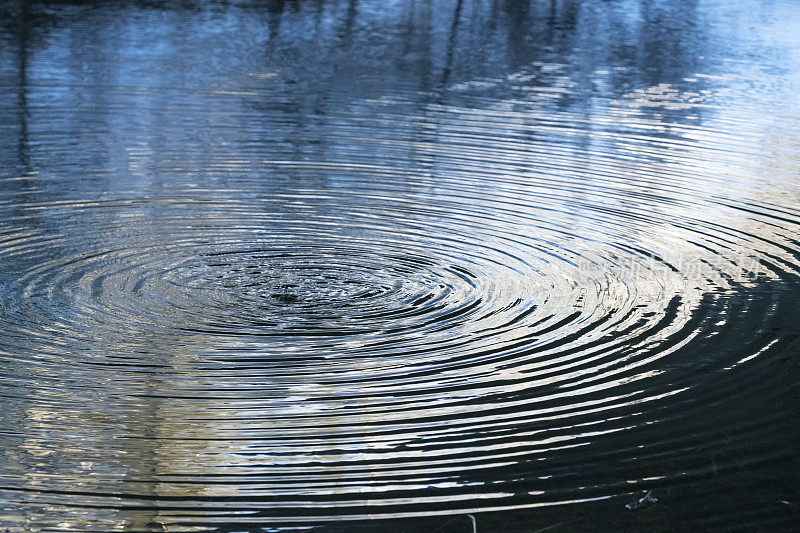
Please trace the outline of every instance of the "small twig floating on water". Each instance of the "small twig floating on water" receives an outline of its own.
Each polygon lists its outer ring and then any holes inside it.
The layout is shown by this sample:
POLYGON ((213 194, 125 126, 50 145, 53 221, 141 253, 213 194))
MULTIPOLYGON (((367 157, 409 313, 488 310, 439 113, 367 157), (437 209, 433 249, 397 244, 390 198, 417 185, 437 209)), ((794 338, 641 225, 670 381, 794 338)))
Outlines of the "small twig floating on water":
POLYGON ((626 509, 634 511, 641 510, 649 507, 653 505, 658 502, 658 498, 654 497, 651 491, 648 491, 644 496, 640 498, 636 501, 626 504, 626 509))

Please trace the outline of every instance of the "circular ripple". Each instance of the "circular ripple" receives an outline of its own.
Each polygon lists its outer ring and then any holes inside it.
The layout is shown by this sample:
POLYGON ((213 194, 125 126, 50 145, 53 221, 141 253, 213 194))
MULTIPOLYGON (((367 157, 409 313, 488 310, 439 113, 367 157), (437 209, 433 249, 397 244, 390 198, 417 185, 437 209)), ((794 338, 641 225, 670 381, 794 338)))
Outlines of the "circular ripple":
MULTIPOLYGON (((608 497, 626 489, 630 476, 666 480, 702 474, 708 466, 696 465, 697 472, 666 472, 657 465, 678 445, 669 430, 699 415, 698 402, 716 402, 721 392, 705 383, 775 345, 775 337, 749 338, 735 349, 704 353, 713 337, 732 336, 726 316, 747 317, 749 331, 762 331, 788 303, 780 293, 768 299, 738 297, 761 279, 787 286, 793 282, 795 249, 789 243, 729 229, 682 212, 639 216, 636 211, 656 208, 662 197, 626 210, 606 208, 607 190, 580 202, 580 217, 565 207, 576 200, 553 194, 553 179, 531 180, 511 197, 502 190, 507 178, 494 177, 495 196, 467 195, 461 180, 439 180, 436 193, 419 192, 410 200, 391 194, 394 182, 368 187, 373 168, 329 163, 324 172, 347 173, 358 185, 344 193, 286 190, 279 201, 264 195, 242 204, 233 193, 211 189, 157 199, 123 196, 74 208, 56 236, 31 235, 5 241, 3 257, 28 265, 5 289, 3 352, 27 387, 41 387, 48 425, 83 423, 73 438, 94 438, 84 451, 56 452, 57 441, 26 439, 27 446, 46 454, 58 453, 69 466, 46 478, 47 492, 26 481, 33 501, 67 501, 77 496, 105 508, 156 504, 161 522, 185 521, 202 505, 200 523, 226 522, 244 510, 259 511, 257 518, 290 522, 364 516, 395 517, 528 507, 608 497), (605 464, 631 461, 640 438, 653 424, 659 427, 639 465, 592 487, 574 483, 576 460, 587 478, 601 479, 605 464), (87 479, 79 466, 100 461, 104 469, 87 479), (307 205, 313 197, 315 214, 299 216, 291 205, 307 205), (91 399, 105 401, 100 420, 92 416, 91 399), (144 465, 157 465, 156 472, 129 473, 144 465), (595 452, 598 443, 618 443, 595 452)), ((381 175, 422 185, 428 180, 384 165, 381 175)), ((724 438, 713 427, 694 434, 708 447, 724 438)), ((765 430, 740 421, 724 429, 756 435, 765 430)), ((290 165, 296 175, 320 172, 320 165, 290 165)), ((57 204, 37 204, 29 210, 58 212, 57 204)))
POLYGON ((420 93, 384 86, 391 97, 363 98, 338 88, 314 111, 294 102, 297 92, 318 95, 285 73, 238 70, 227 79, 237 91, 102 85, 109 122, 124 142, 100 155, 92 151, 107 127, 88 141, 63 139, 99 112, 95 99, 71 99, 69 110, 52 99, 74 87, 49 81, 29 96, 31 131, 49 151, 33 168, 0 181, 0 391, 2 395, 0 492, 8 519, 68 530, 208 530, 234 523, 256 527, 315 524, 342 519, 417 517, 551 506, 608 499, 640 490, 662 491, 762 464, 782 464, 795 456, 799 272, 800 258, 796 113, 775 120, 781 132, 769 142, 748 123, 758 109, 735 116, 723 90, 707 91, 702 77, 684 79, 681 91, 660 85, 625 94, 606 94, 591 114, 568 99, 588 102, 566 64, 534 62, 505 77, 450 83, 420 93), (143 101, 171 119, 157 135, 139 117, 143 101))

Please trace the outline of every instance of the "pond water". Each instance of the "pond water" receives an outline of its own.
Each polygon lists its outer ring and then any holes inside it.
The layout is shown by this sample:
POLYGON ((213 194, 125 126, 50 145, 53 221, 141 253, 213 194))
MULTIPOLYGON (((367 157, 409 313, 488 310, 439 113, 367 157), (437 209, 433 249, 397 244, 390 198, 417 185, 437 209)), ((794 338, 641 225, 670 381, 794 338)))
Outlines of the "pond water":
POLYGON ((792 1, 655 0, 380 0, 118 2, 2 2, 0 6, 0 523, 7 531, 504 531, 792 529, 800 522, 800 34, 800 4, 792 1))

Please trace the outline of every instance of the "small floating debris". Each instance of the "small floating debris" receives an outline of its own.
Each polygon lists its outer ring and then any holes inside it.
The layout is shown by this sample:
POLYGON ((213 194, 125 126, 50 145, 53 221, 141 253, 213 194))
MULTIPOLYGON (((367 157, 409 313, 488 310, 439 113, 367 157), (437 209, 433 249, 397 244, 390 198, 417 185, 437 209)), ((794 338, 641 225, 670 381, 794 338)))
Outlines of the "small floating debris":
POLYGON ((624 506, 629 510, 636 511, 648 508, 658 502, 658 499, 653 495, 651 491, 648 491, 644 496, 633 502, 629 503, 624 506))
POLYGON ((298 297, 296 295, 288 293, 278 293, 270 295, 272 298, 281 303, 285 304, 289 304, 294 303, 298 301, 298 297))

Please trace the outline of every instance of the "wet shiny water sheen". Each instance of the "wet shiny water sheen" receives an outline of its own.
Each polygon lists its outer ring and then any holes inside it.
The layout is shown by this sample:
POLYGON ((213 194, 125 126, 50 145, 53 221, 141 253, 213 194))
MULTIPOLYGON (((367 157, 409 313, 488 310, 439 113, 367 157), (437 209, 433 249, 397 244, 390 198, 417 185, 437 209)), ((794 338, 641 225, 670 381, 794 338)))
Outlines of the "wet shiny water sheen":
POLYGON ((474 2, 211 3, 2 4, 0 36, 0 525, 58 530, 217 531, 318 526, 341 520, 428 518, 454 528, 447 516, 473 513, 484 532, 519 519, 529 528, 574 528, 632 519, 624 504, 651 490, 660 502, 634 516, 666 529, 734 526, 788 529, 797 524, 798 350, 800 282, 800 42, 800 8, 794 2, 474 2))

